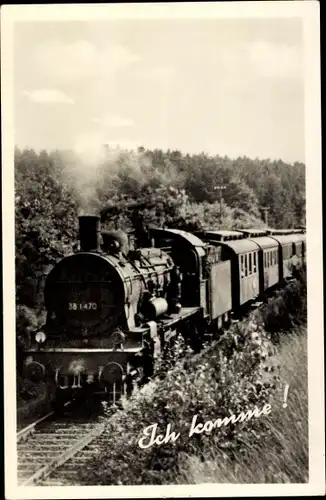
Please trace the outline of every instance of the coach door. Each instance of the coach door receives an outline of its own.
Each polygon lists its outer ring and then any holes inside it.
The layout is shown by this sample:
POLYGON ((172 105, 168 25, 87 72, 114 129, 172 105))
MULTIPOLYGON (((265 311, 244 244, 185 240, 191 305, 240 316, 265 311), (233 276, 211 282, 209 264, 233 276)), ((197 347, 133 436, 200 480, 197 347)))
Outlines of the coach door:
POLYGON ((259 293, 258 266, 258 251, 254 251, 239 255, 240 277, 240 305, 241 305, 255 298, 259 293))

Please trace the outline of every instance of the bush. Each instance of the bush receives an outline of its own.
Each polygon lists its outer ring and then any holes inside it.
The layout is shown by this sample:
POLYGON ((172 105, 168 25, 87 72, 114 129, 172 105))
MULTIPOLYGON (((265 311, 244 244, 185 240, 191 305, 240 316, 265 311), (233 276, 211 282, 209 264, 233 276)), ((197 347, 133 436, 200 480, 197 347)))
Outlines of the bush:
POLYGON ((278 291, 276 297, 271 298, 263 309, 262 314, 265 329, 272 334, 272 338, 274 342, 279 342, 282 333, 291 330, 299 325, 307 323, 307 296, 306 269, 304 265, 298 272, 295 280, 282 289, 278 291))

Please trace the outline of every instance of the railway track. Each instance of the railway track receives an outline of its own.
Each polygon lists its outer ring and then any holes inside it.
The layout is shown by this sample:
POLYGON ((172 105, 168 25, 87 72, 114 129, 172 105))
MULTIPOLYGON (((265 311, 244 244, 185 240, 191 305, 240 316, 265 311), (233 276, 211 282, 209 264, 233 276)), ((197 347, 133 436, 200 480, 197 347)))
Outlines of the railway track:
POLYGON ((77 468, 79 469, 82 464, 81 458, 88 459, 92 449, 91 442, 96 438, 101 435, 104 430, 104 424, 98 417, 86 418, 74 415, 68 415, 59 419, 51 412, 17 433, 17 473, 19 486, 51 484, 61 485, 67 479, 73 478, 77 468), (53 482, 51 478, 54 472, 60 469, 58 478, 53 482), (78 459, 74 456, 79 453, 78 459), (66 466, 69 461, 70 465, 66 466))

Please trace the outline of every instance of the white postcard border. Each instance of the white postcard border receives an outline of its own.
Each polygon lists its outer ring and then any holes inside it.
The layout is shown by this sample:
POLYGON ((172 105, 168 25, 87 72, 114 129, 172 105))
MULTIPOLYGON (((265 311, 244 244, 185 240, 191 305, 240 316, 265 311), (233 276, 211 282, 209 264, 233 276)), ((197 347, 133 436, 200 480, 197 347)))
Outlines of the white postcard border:
POLYGON ((312 495, 323 493, 325 486, 324 463, 325 457, 324 440, 325 432, 323 414, 324 405, 323 324, 322 235, 321 158, 320 42, 319 3, 314 1, 284 2, 185 3, 163 4, 114 4, 1 6, 2 110, 3 248, 4 346, 5 472, 6 499, 39 498, 107 498, 171 497, 246 496, 312 495), (14 221, 14 179, 13 156, 14 152, 13 73, 13 31, 15 22, 55 20, 80 20, 126 18, 158 18, 221 18, 280 17, 284 18, 299 17, 303 19, 305 34, 305 113, 307 216, 308 333, 309 426, 309 441, 310 469, 308 484, 257 484, 253 485, 233 484, 213 484, 182 486, 123 486, 51 487, 16 487, 16 403, 15 340, 14 221))

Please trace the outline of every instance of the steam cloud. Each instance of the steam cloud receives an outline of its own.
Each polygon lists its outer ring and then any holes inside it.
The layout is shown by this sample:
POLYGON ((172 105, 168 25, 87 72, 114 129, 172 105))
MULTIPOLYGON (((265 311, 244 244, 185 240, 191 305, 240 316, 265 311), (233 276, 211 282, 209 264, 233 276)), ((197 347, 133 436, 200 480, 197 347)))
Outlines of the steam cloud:
POLYGON ((98 189, 103 186, 104 182, 111 178, 111 180, 118 174, 118 161, 120 153, 119 149, 108 149, 103 145, 85 143, 83 144, 78 144, 73 151, 66 155, 65 162, 64 179, 73 191, 78 204, 79 215, 98 215, 101 208, 98 193, 98 189))
POLYGON ((167 165, 163 164, 161 168, 154 167, 150 157, 144 153, 130 149, 102 145, 103 143, 93 142, 88 139, 77 145, 74 150, 65 157, 64 180, 73 192, 78 204, 78 215, 99 215, 102 209, 113 204, 123 198, 127 201, 135 202, 143 192, 143 188, 153 190, 161 186, 169 187, 173 190, 172 186, 182 187, 183 183, 182 177, 171 164, 167 165))

